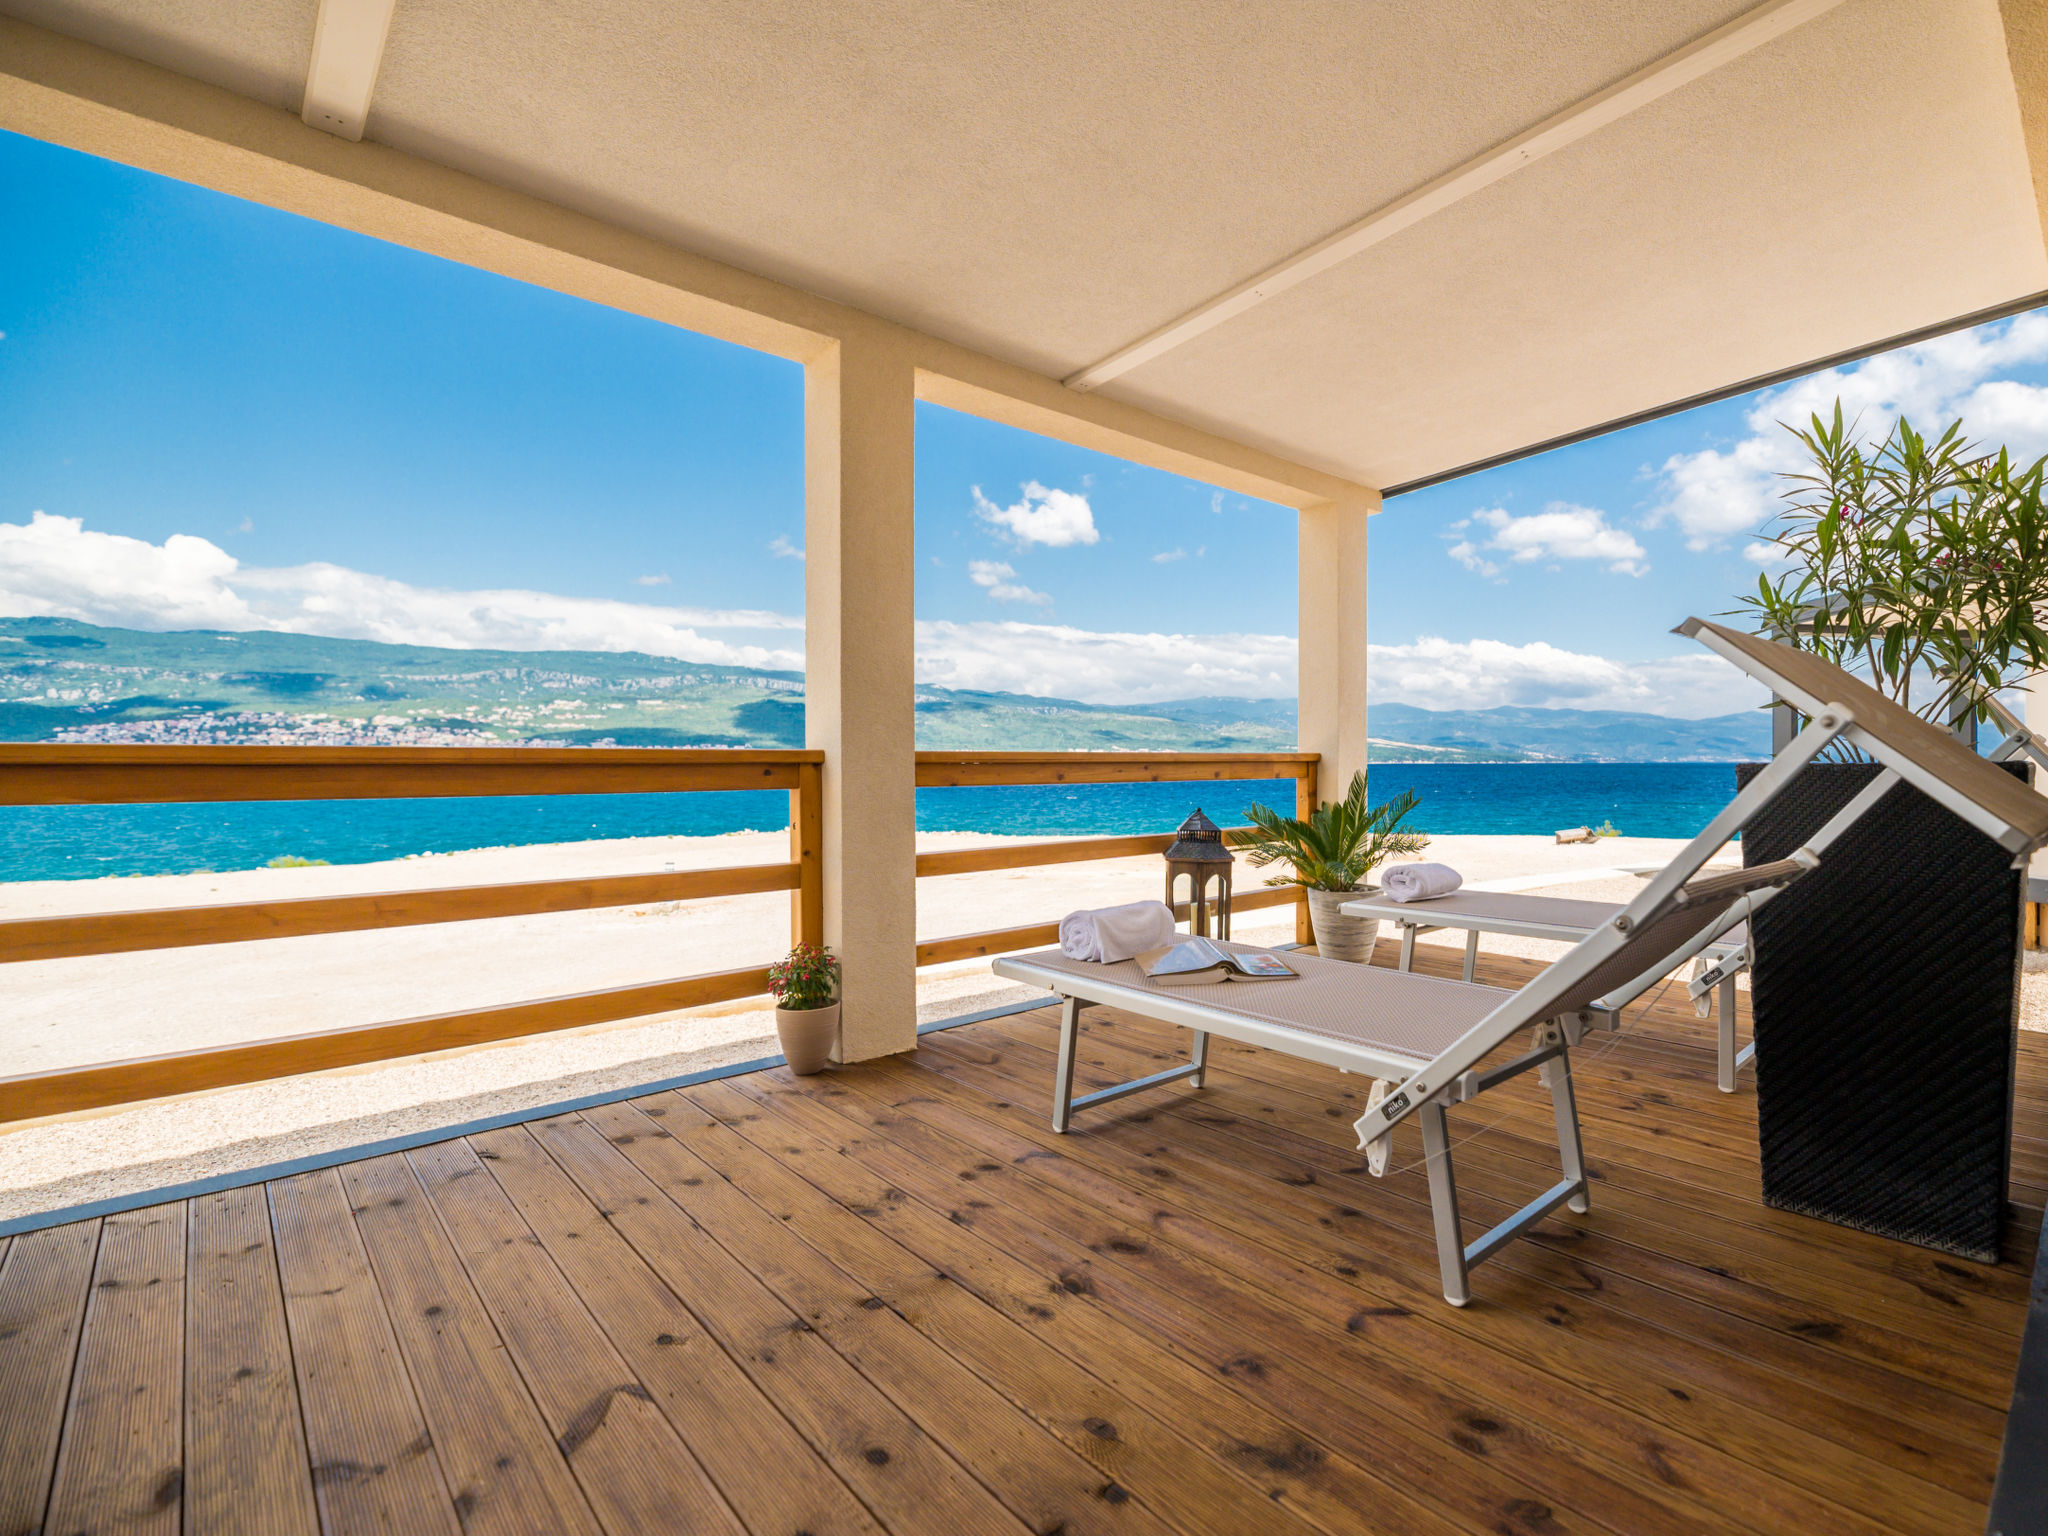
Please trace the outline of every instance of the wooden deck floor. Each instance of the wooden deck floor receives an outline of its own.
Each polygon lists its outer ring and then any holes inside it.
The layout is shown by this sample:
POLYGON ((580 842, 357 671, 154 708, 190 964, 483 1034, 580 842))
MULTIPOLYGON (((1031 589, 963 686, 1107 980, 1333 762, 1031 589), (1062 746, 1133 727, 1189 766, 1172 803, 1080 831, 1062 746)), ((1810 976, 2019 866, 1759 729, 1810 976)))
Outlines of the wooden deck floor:
MULTIPOLYGON (((2025 1261, 1989 1269, 1779 1214, 1757 1202, 1752 1093, 1716 1094, 1706 1027, 1674 1008, 1575 1062, 1596 1195, 1589 1216, 1559 1215, 1475 1272, 1476 1302, 1462 1313, 1440 1302, 1416 1132, 1404 1126, 1385 1182, 1364 1178, 1350 1143, 1360 1081, 1219 1042, 1209 1089, 1172 1088, 1095 1113, 1067 1139, 1046 1129, 1054 1023, 1047 1010, 928 1036, 917 1055, 798 1081, 781 1072, 743 1077, 13 1239, 0 1260, 0 1532, 573 1532, 1266 1533, 1932 1533, 1982 1530, 2026 1295, 2025 1261)), ((1551 1179, 1546 1103, 1527 1079, 1452 1117, 1469 1220, 1492 1221, 1551 1179)), ((2014 1255, 2032 1255, 2048 1168, 2048 1039, 2024 1039, 2014 1255)), ((1081 1074, 1108 1081, 1150 1069, 1179 1043, 1164 1029, 1108 1014, 1089 1029, 1081 1074)))

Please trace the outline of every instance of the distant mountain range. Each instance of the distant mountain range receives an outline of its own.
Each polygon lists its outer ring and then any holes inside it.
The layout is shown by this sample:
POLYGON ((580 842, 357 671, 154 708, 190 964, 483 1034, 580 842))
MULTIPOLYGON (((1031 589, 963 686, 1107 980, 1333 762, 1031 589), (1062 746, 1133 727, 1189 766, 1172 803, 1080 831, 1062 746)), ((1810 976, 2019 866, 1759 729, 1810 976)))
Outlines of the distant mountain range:
MULTIPOLYGON (((802 674, 686 663, 641 653, 480 651, 419 647, 271 632, 149 632, 41 618, 0 620, 0 740, 386 744, 544 743, 685 746, 787 746, 803 742, 802 674)), ((931 749, 1287 751, 1295 744, 1296 712, 1292 699, 1191 698, 1137 706, 1104 706, 1057 698, 920 687, 916 697, 918 744, 931 749)), ((1370 711, 1373 760, 1411 762, 1615 761, 1730 761, 1767 755, 1769 728, 1763 711, 1693 721, 1619 712, 1507 708, 1439 712, 1401 704, 1375 704, 1370 711)))

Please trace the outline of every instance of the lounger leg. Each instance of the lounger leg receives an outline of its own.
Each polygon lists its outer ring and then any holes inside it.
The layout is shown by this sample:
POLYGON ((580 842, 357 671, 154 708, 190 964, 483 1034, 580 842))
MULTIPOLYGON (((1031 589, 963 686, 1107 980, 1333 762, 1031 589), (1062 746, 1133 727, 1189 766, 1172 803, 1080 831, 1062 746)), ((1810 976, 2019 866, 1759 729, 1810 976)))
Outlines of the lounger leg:
POLYGON ((1059 1039, 1053 1101, 1052 1125, 1055 1132, 1063 1134, 1068 1132, 1071 1114, 1079 1016, 1083 1005, 1077 997, 1069 996, 1062 999, 1059 1039))
POLYGON ((1415 944, 1418 927, 1411 923, 1404 923, 1399 926, 1401 935, 1398 968, 1404 972, 1412 970, 1415 944))
POLYGON ((1468 932, 1465 949, 1462 979, 1468 983, 1475 981, 1480 935, 1476 928, 1468 932))
POLYGON ((1568 1208, 1579 1214, 1590 1208, 1568 1051, 1544 1063, 1539 1069, 1539 1075, 1551 1092, 1562 1170, 1566 1181, 1577 1183, 1580 1189, 1566 1201, 1568 1208))
POLYGON ((1192 1032, 1193 1036, 1191 1058, 1194 1070, 1189 1079, 1191 1085, 1197 1088, 1205 1086, 1206 1065, 1210 1038, 1208 1032, 1197 1030, 1192 1032))
POLYGON ((1440 1104, 1431 1101, 1416 1111, 1422 1130, 1435 1231, 1445 1298, 1454 1306, 1464 1307, 1469 1299, 1468 1274, 1444 1110, 1440 1104))
POLYGON ((1731 976, 1719 985, 1718 1045, 1717 1058, 1719 1090, 1725 1093, 1737 1092, 1738 1052, 1736 1041, 1736 980, 1731 976))

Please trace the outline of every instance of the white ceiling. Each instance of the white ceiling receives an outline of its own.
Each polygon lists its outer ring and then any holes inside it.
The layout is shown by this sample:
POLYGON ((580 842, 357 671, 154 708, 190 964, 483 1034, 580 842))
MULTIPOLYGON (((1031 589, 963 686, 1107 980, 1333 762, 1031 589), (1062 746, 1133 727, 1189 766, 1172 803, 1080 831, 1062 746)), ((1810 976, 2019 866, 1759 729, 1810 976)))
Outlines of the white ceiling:
MULTIPOLYGON (((722 0, 398 0, 365 136, 1060 377, 1076 372, 1277 262, 1741 14, 1752 0, 1445 0, 1339 5, 1202 0, 864 0, 861 5, 722 0)), ((2048 264, 1995 0, 1847 0, 1813 21, 1105 385, 1103 392, 1370 484, 1396 484, 2048 289, 2048 264)), ((0 0, 0 10, 296 111, 310 54, 316 0, 0 0)))

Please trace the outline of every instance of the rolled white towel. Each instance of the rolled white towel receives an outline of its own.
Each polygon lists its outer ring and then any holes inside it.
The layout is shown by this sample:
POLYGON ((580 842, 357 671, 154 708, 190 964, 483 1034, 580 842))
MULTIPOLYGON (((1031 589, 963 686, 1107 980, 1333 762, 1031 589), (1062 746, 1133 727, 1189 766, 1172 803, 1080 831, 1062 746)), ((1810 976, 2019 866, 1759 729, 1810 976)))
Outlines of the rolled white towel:
POLYGON ((1438 863, 1403 863, 1383 869, 1381 876, 1381 888, 1389 900, 1400 903, 1431 899, 1451 894, 1462 885, 1462 876, 1449 866, 1438 863))
POLYGON ((1109 908, 1076 911, 1060 919, 1060 948, 1067 957, 1086 961, 1111 962, 1128 960, 1143 952, 1173 942, 1177 934, 1173 913, 1160 901, 1142 901, 1109 908))

